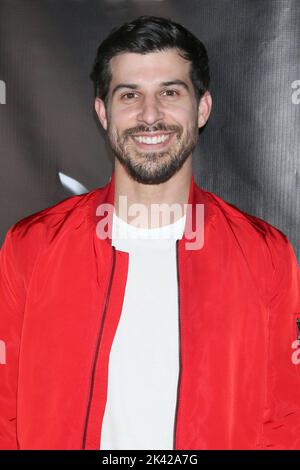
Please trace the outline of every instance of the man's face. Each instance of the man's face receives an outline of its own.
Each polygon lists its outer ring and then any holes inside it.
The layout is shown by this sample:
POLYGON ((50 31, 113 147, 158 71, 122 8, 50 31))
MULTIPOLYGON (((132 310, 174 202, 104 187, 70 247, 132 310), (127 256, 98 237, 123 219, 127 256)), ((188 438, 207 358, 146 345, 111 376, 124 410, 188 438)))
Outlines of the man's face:
POLYGON ((133 179, 144 184, 158 184, 166 181, 170 178, 179 170, 195 148, 198 138, 198 128, 205 124, 199 118, 199 104, 196 99, 192 83, 189 77, 190 63, 182 58, 174 48, 169 50, 144 54, 130 53, 125 53, 115 56, 110 62, 112 77, 109 89, 107 107, 101 99, 96 99, 95 108, 103 126, 107 131, 109 140, 114 154, 133 179))

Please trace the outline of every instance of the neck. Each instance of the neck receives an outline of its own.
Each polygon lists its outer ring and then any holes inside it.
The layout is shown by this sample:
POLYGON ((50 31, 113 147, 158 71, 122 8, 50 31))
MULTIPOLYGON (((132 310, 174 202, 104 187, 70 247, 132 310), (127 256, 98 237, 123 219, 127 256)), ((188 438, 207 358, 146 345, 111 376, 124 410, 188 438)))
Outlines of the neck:
POLYGON ((167 181, 163 183, 155 185, 142 184, 132 179, 116 158, 115 163, 115 169, 114 202, 116 214, 128 223, 137 224, 143 228, 155 228, 174 223, 186 213, 186 205, 188 202, 189 192, 192 174, 192 158, 190 156, 179 171, 167 181), (139 206, 133 206, 134 204, 139 206))

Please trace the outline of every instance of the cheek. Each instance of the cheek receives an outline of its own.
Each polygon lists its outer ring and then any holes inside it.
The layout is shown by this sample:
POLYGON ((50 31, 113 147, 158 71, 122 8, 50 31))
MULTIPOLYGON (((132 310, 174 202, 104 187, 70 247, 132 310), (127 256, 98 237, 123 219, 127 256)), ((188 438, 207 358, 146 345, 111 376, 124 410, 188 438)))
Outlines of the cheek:
POLYGON ((117 130, 119 132, 121 132, 132 127, 136 125, 136 115, 135 113, 122 110, 120 110, 117 112, 112 113, 111 118, 111 122, 113 126, 113 128, 117 130))
MULTIPOLYGON (((185 128, 188 127, 197 120, 197 110, 190 103, 186 103, 176 104, 173 103, 172 105, 166 104, 165 106, 161 106, 164 112, 164 117, 163 121, 168 124, 177 124, 185 128)), ((120 132, 126 129, 136 126, 138 120, 137 118, 140 111, 136 105, 131 107, 125 108, 120 107, 117 109, 111 110, 110 117, 110 121, 113 128, 120 132)))
POLYGON ((184 127, 189 126, 196 120, 197 120, 197 113, 195 108, 191 106, 185 105, 179 105, 177 106, 173 106, 171 109, 170 107, 167 114, 166 112, 166 117, 178 122, 179 123, 184 127))

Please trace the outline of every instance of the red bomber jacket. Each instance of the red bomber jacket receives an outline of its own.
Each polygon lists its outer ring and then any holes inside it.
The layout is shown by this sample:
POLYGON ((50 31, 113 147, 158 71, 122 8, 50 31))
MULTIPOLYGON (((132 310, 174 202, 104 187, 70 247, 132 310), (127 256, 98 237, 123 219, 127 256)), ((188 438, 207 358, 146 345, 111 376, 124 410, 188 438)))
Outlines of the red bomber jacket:
MULTIPOLYGON (((299 268, 289 241, 280 231, 260 219, 245 213, 213 194, 198 187, 192 176, 190 185, 189 202, 193 211, 196 204, 204 204, 204 245, 198 250, 186 250, 186 234, 176 243, 179 304, 180 368, 174 434, 174 449, 300 449, 300 351, 298 342, 297 319, 300 315, 300 283, 299 268)), ((0 449, 99 449, 102 423, 106 403, 109 354, 121 313, 128 266, 128 253, 113 248, 110 237, 100 239, 96 229, 102 216, 97 209, 102 204, 114 204, 114 174, 107 185, 80 196, 74 196, 19 221, 9 229, 0 253, 0 449)))

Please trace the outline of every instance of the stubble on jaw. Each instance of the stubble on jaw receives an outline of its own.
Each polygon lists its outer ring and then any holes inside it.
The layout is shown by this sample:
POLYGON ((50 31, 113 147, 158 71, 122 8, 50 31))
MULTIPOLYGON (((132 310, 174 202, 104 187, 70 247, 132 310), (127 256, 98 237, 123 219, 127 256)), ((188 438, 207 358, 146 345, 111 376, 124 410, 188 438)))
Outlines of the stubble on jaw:
POLYGON ((182 140, 183 130, 182 126, 156 126, 155 130, 159 130, 168 132, 175 131, 175 135, 172 139, 176 142, 171 144, 170 150, 163 152, 141 152, 137 150, 131 136, 140 132, 147 132, 146 127, 140 128, 128 129, 120 136, 108 126, 107 134, 113 153, 132 179, 143 184, 159 184, 165 182, 178 172, 195 148, 198 140, 198 127, 195 121, 194 126, 191 126, 182 140))

